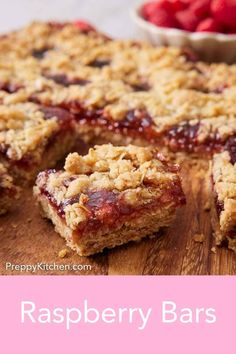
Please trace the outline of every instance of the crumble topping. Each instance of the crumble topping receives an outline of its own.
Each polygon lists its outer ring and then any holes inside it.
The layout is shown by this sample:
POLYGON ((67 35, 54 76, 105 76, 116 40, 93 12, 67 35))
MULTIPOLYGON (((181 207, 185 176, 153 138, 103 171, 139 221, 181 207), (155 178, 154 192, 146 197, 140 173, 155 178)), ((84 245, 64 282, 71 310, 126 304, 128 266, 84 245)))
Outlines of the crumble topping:
POLYGON ((209 65, 208 70, 204 69, 204 73, 206 77, 207 83, 209 90, 216 90, 216 88, 218 88, 218 92, 221 93, 226 89, 229 87, 235 86, 236 84, 236 66, 235 64, 229 65, 222 63, 216 63, 218 64, 212 63, 214 64, 209 65))
POLYGON ((65 194, 59 198, 70 198, 83 192, 88 189, 105 189, 123 191, 127 189, 134 189, 146 183, 148 184, 159 185, 169 179, 175 180, 176 174, 172 172, 170 167, 158 159, 158 153, 155 149, 138 147, 130 145, 126 147, 115 147, 110 144, 106 145, 98 146, 90 149, 88 154, 84 156, 74 153, 68 155, 65 163, 64 172, 58 176, 57 174, 49 174, 47 187, 50 190, 61 186, 63 180, 67 180, 68 176, 72 176, 72 180, 69 183, 64 189, 65 194))
POLYGON ((77 72, 84 79, 87 71, 87 78, 94 79, 98 77, 107 80, 113 80, 124 79, 131 84, 137 84, 142 76, 149 78, 152 76, 153 72, 164 67, 179 67, 189 69, 190 65, 182 54, 180 50, 173 48, 154 48, 150 45, 144 43, 125 40, 109 40, 97 32, 93 31, 85 33, 77 28, 72 24, 65 24, 60 27, 53 26, 47 23, 34 23, 21 30, 10 34, 1 39, 0 44, 0 69, 9 68, 13 69, 22 66, 23 78, 20 71, 15 70, 16 76, 20 75, 23 79, 27 76, 30 77, 37 72, 39 76, 43 76, 43 71, 58 71, 63 70, 63 73, 73 73, 77 72), (149 68, 151 65, 153 68, 152 73, 149 68), (24 65, 26 60, 29 65, 24 65), (6 61, 6 57, 12 60, 6 61))
POLYGON ((45 116, 38 106, 32 103, 28 103, 24 104, 18 104, 10 106, 0 106, 0 145, 4 153, 11 159, 16 160, 20 160, 27 152, 35 150, 37 146, 41 146, 45 144, 50 136, 58 131, 58 125, 57 118, 53 117, 50 119, 45 119, 45 116))
POLYGON ((157 125, 162 122, 162 115, 166 116, 166 120, 169 119, 171 124, 175 124, 179 122, 188 120, 212 118, 220 116, 225 116, 236 115, 236 110, 234 105, 235 101, 235 98, 228 98, 227 96, 219 98, 218 94, 206 94, 189 90, 182 90, 174 91, 167 95, 158 90, 153 92, 149 92, 131 93, 120 98, 119 102, 114 102, 113 106, 107 106, 105 110, 111 112, 111 116, 116 120, 116 117, 111 109, 119 104, 126 108, 126 112, 131 109, 140 108, 147 110, 149 114, 153 117, 157 125))
POLYGON ((212 172, 213 176, 214 189, 217 197, 217 202, 220 206, 220 226, 222 231, 226 232, 234 229, 236 225, 236 164, 231 162, 229 153, 226 151, 222 153, 214 155, 213 162, 212 172))
POLYGON ((53 91, 46 91, 42 93, 34 95, 43 102, 48 102, 53 105, 59 105, 63 104, 76 102, 85 108, 91 109, 94 108, 102 108, 109 103, 117 101, 119 98, 131 91, 130 87, 126 85, 121 81, 99 81, 94 83, 90 83, 85 86, 70 86, 67 88, 55 87, 53 91))
POLYGON ((9 68, 16 72, 13 74, 24 79, 35 74, 42 77, 46 70, 54 74, 62 73, 81 75, 83 79, 94 80, 98 79, 111 80, 123 80, 133 85, 139 84, 141 82, 150 81, 151 85, 165 88, 169 91, 178 88, 194 88, 201 90, 219 90, 219 86, 222 86, 222 78, 228 87, 234 85, 235 81, 232 77, 235 71, 234 67, 213 64, 209 65, 199 62, 187 52, 177 48, 156 48, 149 44, 130 40, 109 40, 102 34, 94 30, 86 31, 81 30, 72 23, 56 24, 35 22, 20 30, 1 37, 0 44, 0 71, 9 68), (21 70, 14 70, 21 65, 21 70))
POLYGON ((36 185, 41 189, 42 193, 49 195, 60 209, 65 215, 67 225, 74 229, 82 222, 86 221, 90 216, 91 201, 98 192, 102 194, 96 198, 102 198, 115 203, 126 203, 127 207, 123 207, 123 209, 133 207, 137 208, 148 204, 155 200, 159 200, 162 205, 172 205, 176 203, 183 203, 183 194, 181 190, 179 177, 176 173, 178 168, 174 165, 170 165, 155 149, 138 147, 130 145, 126 147, 115 147, 110 144, 107 145, 97 146, 89 151, 88 155, 82 156, 76 153, 69 154, 65 163, 64 171, 47 171, 39 174, 36 185))

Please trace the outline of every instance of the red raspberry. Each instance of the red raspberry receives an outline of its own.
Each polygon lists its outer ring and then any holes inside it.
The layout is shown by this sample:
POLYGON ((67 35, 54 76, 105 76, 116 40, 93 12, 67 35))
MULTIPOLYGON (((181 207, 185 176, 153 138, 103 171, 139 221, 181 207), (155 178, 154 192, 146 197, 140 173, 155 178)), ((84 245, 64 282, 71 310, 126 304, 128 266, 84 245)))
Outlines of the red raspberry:
POLYGON ((148 20, 153 13, 155 12, 157 3, 158 2, 154 1, 149 3, 144 4, 141 8, 141 13, 142 17, 148 20))
POLYGON ((198 24, 199 20, 197 16, 188 8, 188 9, 181 11, 177 12, 176 14, 176 18, 179 24, 181 29, 188 31, 194 31, 196 28, 198 24))
POLYGON ((170 5, 170 7, 173 13, 175 13, 179 11, 184 10, 188 5, 186 1, 187 0, 168 0, 168 1, 170 5))
POLYGON ((95 28, 87 22, 80 20, 76 20, 75 22, 74 20, 74 25, 82 31, 88 31, 92 30, 95 31, 95 28))
POLYGON ((229 34, 234 35, 236 34, 236 30, 230 30, 226 29, 225 33, 229 34))
POLYGON ((192 2, 189 8, 197 17, 201 18, 205 18, 205 17, 209 16, 210 12, 210 8, 211 0, 197 0, 193 2, 192 2))
POLYGON ((144 4, 141 9, 141 14, 144 18, 148 20, 155 14, 160 10, 165 9, 166 11, 170 10, 169 4, 166 0, 163 0, 159 1, 152 1, 144 4))
POLYGON ((221 32, 222 28, 221 26, 215 19, 211 18, 207 18, 203 20, 197 25, 196 32, 221 32))
POLYGON ((211 7, 211 9, 213 16, 216 20, 229 27, 235 28, 236 26, 236 0, 212 0, 211 7))
POLYGON ((183 3, 185 8, 188 8, 191 4, 192 6, 193 1, 194 2, 199 0, 182 0, 183 3))
POLYGON ((177 23, 172 15, 166 10, 161 8, 149 18, 149 21, 157 26, 164 27, 168 27, 172 28, 177 27, 177 23))

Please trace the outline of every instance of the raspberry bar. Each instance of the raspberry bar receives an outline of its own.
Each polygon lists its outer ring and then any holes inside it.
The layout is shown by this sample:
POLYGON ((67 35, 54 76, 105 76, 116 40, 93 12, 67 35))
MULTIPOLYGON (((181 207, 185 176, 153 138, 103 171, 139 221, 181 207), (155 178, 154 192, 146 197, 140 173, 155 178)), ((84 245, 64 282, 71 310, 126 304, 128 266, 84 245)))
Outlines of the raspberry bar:
POLYGON ((13 184, 13 180, 11 176, 8 173, 6 168, 0 163, 0 215, 1 215, 7 212, 10 208, 14 200, 18 197, 19 193, 19 189, 13 184))
POLYGON ((236 145, 234 145, 234 149, 217 154, 214 156, 212 164, 212 173, 214 196, 213 221, 213 225, 215 232, 216 240, 217 244, 228 244, 228 247, 236 252, 236 148, 235 150, 236 145))
POLYGON ((11 105, 0 105, 0 158, 2 162, 11 172, 12 176, 24 182, 32 179, 43 166, 47 167, 52 166, 67 153, 71 149, 74 142, 73 135, 74 130, 73 125, 73 115, 60 108, 43 107, 30 102, 11 105), (63 138, 63 144, 60 143, 63 138))
POLYGON ((89 83, 85 87, 72 86, 65 88, 55 88, 53 92, 45 91, 41 93, 35 93, 35 99, 45 105, 60 106, 74 114, 77 122, 77 132, 86 141, 92 140, 96 143, 107 142, 124 145, 128 143, 143 145, 151 144, 159 148, 163 146, 174 152, 181 151, 211 157, 214 152, 218 152, 224 149, 230 139, 236 135, 236 114, 234 89, 227 90, 221 95, 214 93, 205 93, 192 90, 175 90, 168 94, 161 91, 139 92, 133 92, 131 88, 123 82, 114 80, 110 82, 105 81, 89 83))
POLYGON ((156 149, 138 147, 130 145, 126 147, 118 147, 108 144, 90 149, 88 155, 82 156, 74 152, 67 157, 63 171, 49 170, 39 173, 34 190, 35 195, 43 211, 44 215, 52 221, 57 232, 66 239, 68 245, 80 255, 85 256, 99 252, 106 248, 111 248, 132 241, 137 241, 170 225, 174 218, 176 209, 185 203, 185 199, 182 189, 177 166, 169 164, 156 149))

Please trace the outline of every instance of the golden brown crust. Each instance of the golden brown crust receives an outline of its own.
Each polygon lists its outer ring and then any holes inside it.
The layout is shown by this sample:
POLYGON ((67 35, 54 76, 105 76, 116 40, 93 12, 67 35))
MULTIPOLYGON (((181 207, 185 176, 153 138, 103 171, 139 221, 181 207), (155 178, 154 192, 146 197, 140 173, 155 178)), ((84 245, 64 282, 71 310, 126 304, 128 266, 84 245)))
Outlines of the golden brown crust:
POLYGON ((125 223, 119 228, 115 229, 109 228, 105 233, 98 230, 96 233, 92 232, 87 232, 85 237, 80 238, 75 234, 72 231, 63 221, 58 215, 53 207, 45 196, 41 194, 37 194, 37 187, 35 191, 40 208, 41 208, 42 216, 51 220, 55 227, 57 233, 66 240, 67 245, 81 256, 89 256, 102 251, 106 248, 111 248, 133 241, 137 242, 144 238, 149 236, 151 237, 155 236, 157 237, 161 234, 161 230, 166 228, 173 222, 175 214, 175 209, 153 210, 145 211, 135 219, 125 223))
POLYGON ((219 244, 226 240, 230 241, 231 244, 236 237, 236 163, 232 163, 229 152, 225 152, 215 155, 213 159, 212 166, 212 171, 213 185, 215 196, 216 211, 218 215, 219 228, 216 231, 217 240, 219 244))

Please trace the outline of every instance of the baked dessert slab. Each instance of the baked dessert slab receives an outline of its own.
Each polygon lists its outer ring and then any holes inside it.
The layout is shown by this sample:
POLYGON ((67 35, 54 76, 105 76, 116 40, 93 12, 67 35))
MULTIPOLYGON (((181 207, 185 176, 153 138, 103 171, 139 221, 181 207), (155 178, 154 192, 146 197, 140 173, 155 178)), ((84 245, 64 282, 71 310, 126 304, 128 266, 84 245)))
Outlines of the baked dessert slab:
POLYGON ((214 195, 212 220, 216 238, 216 242, 218 245, 227 244, 229 248, 236 252, 236 153, 235 145, 231 146, 231 150, 214 155, 212 163, 213 197, 214 195))
POLYGON ((185 203, 185 198, 181 186, 181 182, 177 172, 179 167, 168 163, 162 155, 158 153, 156 149, 139 147, 131 145, 124 147, 114 147, 111 143, 90 149, 87 155, 81 156, 76 153, 68 155, 63 171, 49 170, 40 173, 37 178, 34 193, 42 209, 44 216, 50 219, 53 223, 57 232, 66 239, 68 245, 80 255, 87 256, 101 251, 105 248, 111 248, 132 241, 137 241, 170 225, 174 218, 176 209, 185 203))
POLYGON ((13 178, 8 173, 6 168, 0 163, 0 215, 4 214, 9 210, 12 205, 14 201, 19 195, 19 188, 15 186, 13 182, 13 178))
MULTIPOLYGON (((90 26, 79 25, 71 23, 50 23, 34 23, 18 31, 8 34, 0 39, 0 102, 5 105, 14 100, 32 101, 44 106, 62 108, 73 114, 77 122, 76 132, 79 137, 94 144, 110 142, 123 145, 131 143, 143 146, 151 144, 160 148, 164 147, 173 152, 180 151, 211 157, 213 153, 222 151, 230 138, 236 134, 235 74, 236 66, 232 65, 202 63, 190 52, 175 48, 157 48, 145 43, 128 40, 111 40, 90 26)), ((50 166, 45 164, 42 169, 50 166)))

